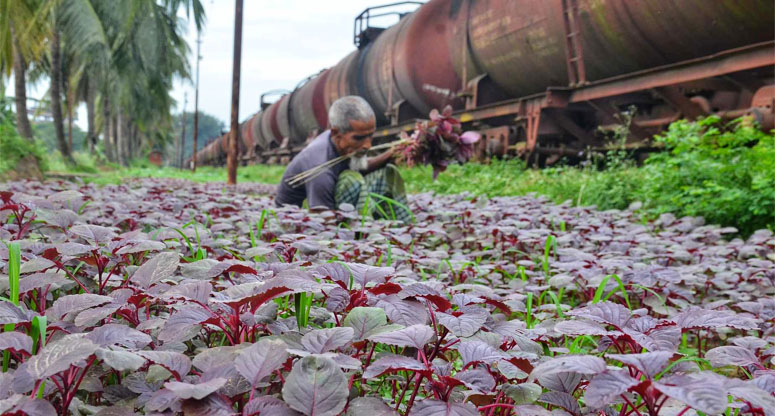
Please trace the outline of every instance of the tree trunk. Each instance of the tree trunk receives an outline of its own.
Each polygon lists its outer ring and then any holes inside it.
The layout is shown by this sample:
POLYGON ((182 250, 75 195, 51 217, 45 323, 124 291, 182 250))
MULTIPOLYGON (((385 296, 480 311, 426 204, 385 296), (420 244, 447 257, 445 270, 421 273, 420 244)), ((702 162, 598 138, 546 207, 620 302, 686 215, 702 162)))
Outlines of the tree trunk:
POLYGON ((68 120, 68 141, 71 152, 74 151, 73 144, 73 102, 72 95, 68 90, 67 96, 68 120))
POLYGON ((13 64, 15 84, 15 100, 17 127, 19 134, 23 137, 29 140, 33 140, 33 132, 28 117, 26 102, 26 63, 19 48, 19 43, 12 23, 10 27, 12 41, 12 45, 14 57, 14 64, 13 64))
POLYGON ((87 134, 86 139, 88 143, 90 154, 94 156, 97 142, 97 138, 95 120, 95 106, 96 94, 94 82, 92 79, 87 76, 86 81, 86 89, 87 87, 86 95, 87 117, 87 134))
POLYGON ((239 109, 240 76, 241 56, 242 31, 243 11, 243 0, 236 0, 233 63, 232 92, 231 123, 231 129, 229 137, 229 143, 227 159, 227 185, 236 185, 238 156, 238 143, 240 136, 239 125, 238 121, 239 109))
POLYGON ((107 97, 107 93, 103 92, 102 95, 102 131, 104 147, 105 156, 109 162, 114 162, 113 149, 111 138, 111 122, 110 124, 111 117, 109 109, 109 100, 107 97))
POLYGON ((114 114, 111 118, 111 123, 112 127, 111 132, 112 140, 114 151, 113 149, 114 158, 115 158, 114 162, 121 165, 121 156, 120 158, 121 151, 118 133, 118 116, 114 114))
POLYGON ((51 45, 51 86, 50 90, 51 96, 51 109, 53 118, 57 141, 62 156, 67 164, 74 165, 75 163, 64 136, 62 105, 61 100, 62 73, 60 51, 60 34, 55 23, 51 45))

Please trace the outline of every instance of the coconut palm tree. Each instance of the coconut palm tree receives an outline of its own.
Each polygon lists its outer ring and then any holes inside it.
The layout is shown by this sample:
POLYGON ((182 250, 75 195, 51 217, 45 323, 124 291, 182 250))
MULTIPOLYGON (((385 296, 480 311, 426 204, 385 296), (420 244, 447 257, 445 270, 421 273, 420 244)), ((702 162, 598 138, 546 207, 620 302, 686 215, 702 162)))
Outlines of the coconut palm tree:
POLYGON ((14 77, 14 91, 16 111, 17 128, 21 136, 32 141, 33 135, 32 130, 28 117, 26 87, 26 74, 28 63, 37 59, 42 52, 41 47, 44 43, 46 33, 38 26, 30 24, 35 20, 35 14, 40 5, 40 0, 0 0, 0 72, 3 77, 9 77, 13 71, 14 77))
MULTIPOLYGON (((188 57, 189 49, 182 36, 183 27, 177 13, 182 7, 200 29, 204 21, 204 11, 200 0, 115 0, 108 2, 100 0, 0 0, 0 7, 7 3, 16 5, 20 2, 27 4, 29 19, 15 23, 33 27, 44 35, 36 45, 47 45, 49 53, 43 64, 47 67, 51 83, 49 91, 58 146, 66 161, 72 161, 71 150, 64 133, 63 96, 67 98, 67 113, 71 113, 80 102, 86 102, 89 124, 89 137, 93 139, 97 129, 95 125, 99 117, 107 158, 124 164, 157 141, 167 140, 171 126, 170 109, 174 102, 169 94, 174 77, 189 78, 188 57), (95 111, 98 103, 102 110, 100 118, 95 111)), ((3 20, 0 20, 0 48, 2 43, 3 20)))

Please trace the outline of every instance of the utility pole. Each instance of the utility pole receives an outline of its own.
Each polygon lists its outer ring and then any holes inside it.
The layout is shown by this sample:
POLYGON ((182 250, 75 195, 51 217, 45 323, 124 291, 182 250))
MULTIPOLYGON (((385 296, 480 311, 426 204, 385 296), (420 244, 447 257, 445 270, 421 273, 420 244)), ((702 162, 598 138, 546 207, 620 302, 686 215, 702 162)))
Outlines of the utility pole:
POLYGON ((184 102, 182 114, 182 130, 179 149, 179 164, 180 168, 184 168, 185 159, 184 155, 186 131, 186 116, 187 96, 187 92, 184 92, 184 102))
MULTIPOLYGON (((199 64, 201 60, 200 50, 201 42, 201 31, 198 31, 197 39, 196 66, 195 100, 194 122, 193 141, 194 151, 196 154, 198 139, 198 102, 199 80, 199 64)), ((194 158, 193 167, 193 171, 196 172, 196 158, 194 158)))
POLYGON ((239 132, 239 125, 238 121, 239 113, 240 73, 241 57, 243 0, 235 0, 236 4, 235 11, 235 22, 234 41, 233 64, 232 95, 231 124, 229 147, 227 158, 228 185, 236 185, 237 164, 239 132))

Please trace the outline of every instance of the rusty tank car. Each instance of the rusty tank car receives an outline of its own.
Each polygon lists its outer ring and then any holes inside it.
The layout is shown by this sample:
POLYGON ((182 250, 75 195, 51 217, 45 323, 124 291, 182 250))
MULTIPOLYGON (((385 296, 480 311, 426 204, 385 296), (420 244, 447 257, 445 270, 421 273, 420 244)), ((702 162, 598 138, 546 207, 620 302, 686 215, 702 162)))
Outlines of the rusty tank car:
MULTIPOLYGON (((332 67, 302 81, 292 92, 263 94, 259 111, 241 124, 239 145, 241 163, 287 163, 315 134, 327 128, 327 107, 341 95, 362 95, 373 107, 378 119, 377 139, 390 140, 403 130, 411 130, 417 119, 426 118, 431 109, 451 105, 466 128, 480 130, 486 139, 479 142, 479 157, 513 154, 543 163, 604 146, 608 130, 620 123, 622 113, 630 115, 628 147, 649 149, 649 138, 679 118, 694 118, 715 114, 727 119, 751 114, 765 130, 775 127, 775 2, 769 0, 432 0, 425 2, 402 2, 367 9, 355 19, 354 42, 357 49, 332 67), (411 13, 399 13, 399 22, 388 28, 371 27, 370 21, 408 3, 419 6, 411 13), (280 96, 272 103, 265 102, 265 95, 280 96)), ((220 136, 197 153, 198 164, 224 164, 227 137, 220 136)))

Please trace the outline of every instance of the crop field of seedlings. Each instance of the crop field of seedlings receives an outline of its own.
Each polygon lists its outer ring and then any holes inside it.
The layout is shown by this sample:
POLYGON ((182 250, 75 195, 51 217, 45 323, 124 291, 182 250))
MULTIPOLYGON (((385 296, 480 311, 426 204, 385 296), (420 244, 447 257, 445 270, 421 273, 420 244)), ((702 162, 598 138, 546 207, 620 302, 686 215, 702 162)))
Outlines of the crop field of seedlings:
POLYGON ((234 187, 166 179, 144 179, 104 187, 51 182, 7 183, 0 194, 0 347, 3 357, 0 378, 0 412, 4 415, 299 415, 536 416, 775 415, 775 235, 763 229, 744 239, 733 229, 704 224, 700 218, 680 218, 667 214, 648 222, 635 205, 626 210, 601 211, 530 197, 491 198, 418 194, 409 198, 415 216, 413 224, 365 219, 355 211, 311 213, 304 210, 274 208, 270 186, 245 184, 234 187))

